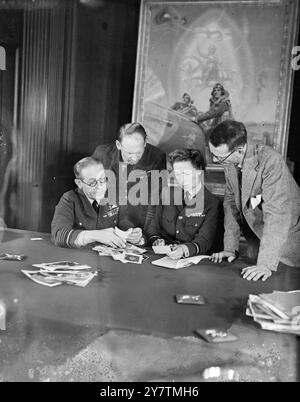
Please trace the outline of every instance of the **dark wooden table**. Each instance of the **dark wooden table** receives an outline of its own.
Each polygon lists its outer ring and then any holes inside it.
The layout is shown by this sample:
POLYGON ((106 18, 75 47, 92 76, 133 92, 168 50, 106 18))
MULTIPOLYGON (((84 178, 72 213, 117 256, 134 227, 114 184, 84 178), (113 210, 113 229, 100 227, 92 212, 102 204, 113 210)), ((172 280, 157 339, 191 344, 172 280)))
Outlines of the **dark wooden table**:
POLYGON ((50 235, 16 230, 6 230, 1 233, 0 253, 26 254, 26 261, 0 261, 0 298, 7 306, 7 330, 0 332, 0 379, 10 381, 55 381, 152 380, 187 380, 203 381, 202 371, 209 366, 234 367, 240 381, 299 381, 299 338, 292 335, 264 331, 245 314, 248 295, 279 290, 291 290, 300 289, 300 269, 281 266, 278 271, 266 282, 248 282, 241 278, 240 271, 246 264, 240 260, 233 264, 223 263, 218 265, 208 262, 179 270, 170 270, 152 265, 151 261, 159 257, 148 251, 149 259, 141 265, 117 262, 108 257, 99 257, 94 251, 86 249, 74 250, 55 247, 50 241, 50 235), (30 269, 32 263, 69 260, 87 264, 98 270, 98 274, 86 288, 65 285, 54 288, 48 288, 30 281, 20 270, 25 267, 30 269), (230 328, 238 337, 238 341, 226 344, 209 344, 197 337, 195 328, 220 327, 230 328), (205 306, 178 305, 173 298, 178 293, 203 295, 207 302, 205 306), (30 240, 39 236, 43 240, 30 240))

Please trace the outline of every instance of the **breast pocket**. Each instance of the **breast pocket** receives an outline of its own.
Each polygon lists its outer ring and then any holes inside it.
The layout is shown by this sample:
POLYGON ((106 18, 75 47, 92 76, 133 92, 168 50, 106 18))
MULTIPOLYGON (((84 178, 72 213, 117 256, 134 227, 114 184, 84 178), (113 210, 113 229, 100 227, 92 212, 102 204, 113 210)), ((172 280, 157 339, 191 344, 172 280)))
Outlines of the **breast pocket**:
POLYGON ((119 207, 115 207, 113 208, 112 208, 108 210, 107 211, 103 216, 104 217, 116 217, 114 216, 118 215, 119 211, 119 207))
POLYGON ((201 216, 197 217, 187 217, 186 220, 185 224, 186 228, 189 233, 196 233, 201 227, 204 220, 204 216, 201 216))

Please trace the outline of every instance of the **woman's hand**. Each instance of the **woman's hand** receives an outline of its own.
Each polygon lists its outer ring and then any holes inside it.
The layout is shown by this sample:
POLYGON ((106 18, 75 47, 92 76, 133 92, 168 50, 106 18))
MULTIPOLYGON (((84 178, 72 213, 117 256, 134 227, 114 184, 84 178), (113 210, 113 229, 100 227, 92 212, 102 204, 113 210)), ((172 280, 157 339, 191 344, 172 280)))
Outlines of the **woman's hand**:
POLYGON ((171 252, 170 252, 167 254, 170 258, 175 259, 179 259, 183 257, 184 255, 184 248, 180 245, 175 245, 171 246, 171 252))
POLYGON ((165 240, 160 238, 156 240, 155 240, 152 245, 155 246, 164 246, 165 244, 165 240))
POLYGON ((235 260, 236 258, 236 256, 234 252, 227 251, 223 251, 221 252, 212 254, 210 257, 210 259, 212 262, 219 263, 225 258, 227 258, 228 262, 231 262, 235 260))

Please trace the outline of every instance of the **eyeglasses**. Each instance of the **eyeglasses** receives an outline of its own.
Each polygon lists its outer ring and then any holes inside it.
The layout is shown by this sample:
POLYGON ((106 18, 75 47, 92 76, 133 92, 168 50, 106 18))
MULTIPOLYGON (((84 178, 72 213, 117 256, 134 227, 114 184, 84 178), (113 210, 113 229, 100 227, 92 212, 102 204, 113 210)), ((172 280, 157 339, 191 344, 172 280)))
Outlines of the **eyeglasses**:
POLYGON ((99 179, 93 179, 89 182, 85 182, 84 180, 80 179, 83 183, 90 187, 96 187, 99 182, 100 184, 101 185, 107 182, 107 177, 103 177, 99 179))
POLYGON ((222 158, 215 155, 211 152, 212 157, 218 160, 217 161, 216 163, 223 164, 235 151, 236 153, 236 148, 234 148, 226 157, 222 157, 222 158))

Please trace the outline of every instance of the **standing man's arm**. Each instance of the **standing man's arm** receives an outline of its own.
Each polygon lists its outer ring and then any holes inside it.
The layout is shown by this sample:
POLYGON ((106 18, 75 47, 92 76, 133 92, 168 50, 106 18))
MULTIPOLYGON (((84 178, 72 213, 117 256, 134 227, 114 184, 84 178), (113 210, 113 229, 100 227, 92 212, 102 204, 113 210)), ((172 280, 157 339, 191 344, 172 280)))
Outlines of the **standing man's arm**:
POLYGON ((239 245, 241 229, 241 214, 237 207, 235 199, 235 194, 230 183, 228 178, 226 178, 226 186, 223 205, 224 209, 224 227, 225 231, 224 236, 224 250, 229 251, 234 253, 238 253, 239 249, 239 245))
POLYGON ((224 250, 221 252, 212 254, 211 258, 213 262, 221 262, 223 258, 228 258, 228 261, 231 262, 235 259, 238 254, 239 250, 239 245, 241 230, 241 216, 240 212, 237 207, 235 199, 235 194, 231 184, 226 174, 226 186, 225 190, 223 206, 224 210, 224 250))
POLYGON ((245 268, 242 272, 244 278, 250 280, 267 279, 272 273, 272 271, 276 271, 279 263, 282 252, 282 248, 288 239, 288 234, 291 223, 292 215, 291 213, 293 201, 289 190, 290 174, 284 161, 280 155, 273 155, 267 161, 262 173, 262 200, 263 224, 263 229, 256 266, 249 267, 245 268))

